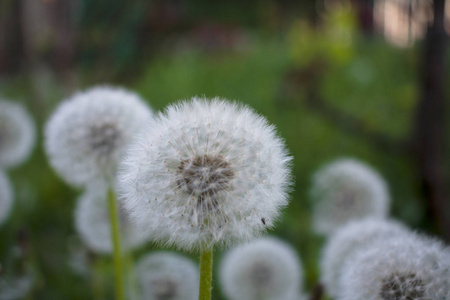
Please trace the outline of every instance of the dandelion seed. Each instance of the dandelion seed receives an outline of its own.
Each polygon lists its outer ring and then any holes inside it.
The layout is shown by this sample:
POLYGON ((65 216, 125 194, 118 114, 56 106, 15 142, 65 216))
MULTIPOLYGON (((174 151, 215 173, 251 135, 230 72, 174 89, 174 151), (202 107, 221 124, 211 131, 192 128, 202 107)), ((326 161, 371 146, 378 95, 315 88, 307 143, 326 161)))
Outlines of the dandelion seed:
POLYGON ((84 92, 78 93, 60 105, 54 113, 46 126, 45 133, 45 145, 51 164, 64 180, 75 186, 84 186, 98 182, 103 183, 115 178, 117 166, 131 140, 144 124, 152 116, 152 112, 136 94, 122 89, 104 86, 92 88, 84 92))
POLYGON ((352 260, 347 260, 342 273, 339 291, 339 300, 359 300, 363 299, 372 300, 445 300, 450 299, 450 278, 448 274, 448 255, 442 245, 435 241, 421 239, 411 235, 379 243, 356 254, 352 260))
POLYGON ((170 106, 154 120, 140 138, 129 150, 119 176, 124 205, 140 227, 149 229, 151 239, 187 249, 211 248, 215 244, 226 245, 243 240, 247 240, 268 228, 272 228, 282 208, 287 205, 287 192, 290 176, 289 164, 291 159, 287 155, 283 141, 277 137, 273 126, 268 125, 267 121, 247 107, 235 104, 216 98, 211 101, 195 98, 193 100, 170 106))
POLYGON ((6 175, 6 174, 1 171, 0 172, 0 225, 2 225, 6 220, 9 216, 12 210, 13 202, 13 190, 11 184, 6 175))
POLYGON ((287 244, 275 238, 261 238, 248 244, 242 245, 228 252, 221 263, 220 280, 223 291, 229 299, 240 300, 290 300, 299 297, 300 282, 303 280, 303 275, 301 265, 294 250, 287 244))
POLYGON ((199 273, 197 268, 190 260, 179 255, 168 252, 157 252, 146 256, 137 263, 136 272, 137 279, 142 292, 143 299, 154 300, 196 300, 198 296, 199 273))
MULTIPOLYGON (((107 196, 107 192, 103 189, 89 189, 78 200, 75 212, 75 225, 76 229, 84 243, 94 252, 103 253, 111 253, 113 249, 107 196)), ((119 210, 119 216, 121 233, 124 249, 129 250, 138 247, 146 241, 147 237, 145 233, 137 228, 130 220, 126 211, 120 205, 119 210)))
POLYGON ((337 297, 339 290, 339 281, 341 274, 342 268, 347 260, 353 259, 353 256, 360 251, 362 251, 376 243, 382 243, 392 239, 396 239, 400 236, 405 236, 410 234, 409 230, 401 224, 395 221, 372 219, 363 219, 365 220, 352 221, 338 229, 330 238, 323 250, 320 266, 321 268, 322 282, 326 288, 328 294, 333 298, 337 297))
POLYGON ((6 101, 0 101, 0 168, 6 168, 18 165, 28 158, 32 150, 35 143, 35 126, 31 117, 25 109, 21 105, 6 101))
POLYGON ((352 159, 340 159, 326 166, 318 171, 314 174, 311 192, 311 197, 315 203, 313 215, 313 225, 316 232, 328 235, 348 221, 367 217, 380 218, 386 217, 388 213, 390 200, 386 184, 382 177, 371 168, 362 163, 352 159))

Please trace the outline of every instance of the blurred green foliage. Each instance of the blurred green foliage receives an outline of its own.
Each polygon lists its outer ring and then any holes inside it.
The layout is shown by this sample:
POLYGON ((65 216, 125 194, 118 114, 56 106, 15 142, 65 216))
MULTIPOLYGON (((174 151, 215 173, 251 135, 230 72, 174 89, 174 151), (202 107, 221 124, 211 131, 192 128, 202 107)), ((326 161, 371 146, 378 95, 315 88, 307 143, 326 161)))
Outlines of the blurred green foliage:
MULTIPOLYGON (((393 200, 392 214, 412 226, 420 225, 423 208, 411 162, 404 156, 382 152, 369 141, 344 131, 305 104, 306 93, 299 87, 286 86, 286 74, 291 70, 308 68, 318 61, 325 66, 318 85, 319 95, 336 108, 360 119, 370 128, 395 139, 405 138, 409 133, 418 96, 417 73, 417 49, 396 49, 377 38, 367 39, 358 35, 353 15, 345 7, 326 16, 320 28, 314 28, 301 20, 292 24, 285 36, 274 36, 261 32, 252 33, 249 44, 244 49, 209 52, 196 46, 176 51, 161 51, 150 60, 136 61, 133 55, 137 42, 133 32, 142 11, 138 7, 124 20, 122 39, 130 39, 117 47, 113 44, 94 44, 93 48, 105 47, 112 60, 127 65, 132 63, 140 72, 125 74, 126 87, 138 92, 157 111, 163 110, 166 105, 180 99, 187 99, 197 95, 209 97, 217 96, 247 103, 275 124, 279 133, 285 140, 294 159, 293 170, 295 178, 290 204, 273 234, 282 237, 296 248, 305 266, 305 291, 309 291, 318 279, 318 260, 323 239, 311 232, 310 213, 313 204, 308 201, 308 190, 311 174, 324 163, 343 156, 357 157, 375 167, 388 180, 393 200)), ((33 268, 38 280, 28 299, 58 300, 63 299, 111 299, 112 283, 110 258, 86 255, 73 227, 73 209, 79 191, 72 190, 59 180, 49 166, 42 149, 42 126, 52 110, 65 94, 58 78, 52 77, 41 82, 46 91, 46 99, 36 99, 36 87, 28 77, 19 76, 0 80, 0 91, 5 98, 17 99, 25 104, 38 121, 40 139, 33 156, 26 164, 9 172, 16 190, 16 205, 12 216, 7 224, 0 229, 0 257, 2 261, 13 261, 25 257, 26 264, 33 268), (83 258, 92 271, 77 273, 71 266, 75 256, 83 258), (27 239, 27 254, 17 257, 18 231, 27 239)), ((79 67, 80 84, 87 87, 103 82, 105 77, 99 79, 96 72, 79 67)), ((87 1, 86 9, 91 11, 84 23, 88 24, 94 18, 98 9, 94 1, 87 1)), ((110 34, 97 22, 99 28, 83 38, 95 41, 97 35, 110 34)), ((216 277, 213 299, 223 299, 216 277)), ((139 256, 156 247, 150 244, 134 255, 139 256)), ((83 55, 85 61, 99 59, 87 51, 83 55)), ((215 272, 221 257, 221 250, 217 250, 215 272)), ((111 13, 122 8, 118 7, 107 11, 111 13)), ((121 80, 109 78, 120 85, 121 80)))

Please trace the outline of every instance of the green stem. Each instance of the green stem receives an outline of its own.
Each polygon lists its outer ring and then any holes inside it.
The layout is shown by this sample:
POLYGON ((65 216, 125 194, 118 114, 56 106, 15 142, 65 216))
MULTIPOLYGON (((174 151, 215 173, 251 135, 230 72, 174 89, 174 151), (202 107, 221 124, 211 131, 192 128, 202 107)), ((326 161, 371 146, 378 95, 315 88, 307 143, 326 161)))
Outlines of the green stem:
POLYGON ((112 187, 108 192, 109 211, 111 227, 111 233, 113 245, 115 276, 116 300, 125 300, 125 288, 123 276, 123 261, 121 245, 120 229, 119 216, 117 206, 117 201, 112 187))
POLYGON ((199 300, 211 300, 212 279, 213 257, 213 247, 203 246, 201 250, 200 259, 200 277, 199 296, 199 300))
POLYGON ((100 300, 104 299, 103 279, 102 276, 102 262, 100 258, 96 256, 92 258, 92 264, 91 283, 93 298, 95 300, 100 300))
POLYGON ((128 295, 130 300, 136 300, 140 298, 138 295, 138 288, 135 273, 134 267, 133 256, 131 250, 130 250, 125 253, 125 261, 126 271, 129 289, 129 291, 128 295))

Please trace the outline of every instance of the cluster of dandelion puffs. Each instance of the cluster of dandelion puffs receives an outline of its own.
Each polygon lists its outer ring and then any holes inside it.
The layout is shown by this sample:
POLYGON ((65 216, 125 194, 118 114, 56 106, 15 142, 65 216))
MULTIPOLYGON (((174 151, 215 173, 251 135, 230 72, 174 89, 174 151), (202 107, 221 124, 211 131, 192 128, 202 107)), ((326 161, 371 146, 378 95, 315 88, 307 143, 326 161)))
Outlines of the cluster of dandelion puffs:
MULTIPOLYGON (((122 285, 121 263, 124 258, 119 241, 127 253, 149 241, 183 250, 200 252, 200 269, 189 258, 170 252, 149 253, 139 259, 135 267, 129 266, 124 272, 132 273, 141 298, 153 300, 194 300, 211 291, 212 257, 214 247, 224 248, 243 243, 225 253, 219 265, 219 281, 223 294, 230 300, 295 300, 306 299, 302 292, 304 275, 301 261, 293 247, 276 238, 255 238, 267 230, 273 228, 287 204, 291 181, 291 160, 284 142, 266 119, 247 106, 219 98, 210 99, 197 97, 170 105, 157 115, 136 93, 115 87, 99 86, 75 94, 58 106, 45 126, 45 148, 50 164, 64 181, 83 190, 75 209, 75 226, 79 236, 89 250, 101 254, 114 254, 116 286, 122 285)), ((327 237, 320 261, 321 282, 329 296, 337 300, 450 300, 450 250, 440 242, 413 232, 399 222, 388 219, 390 200, 387 184, 379 173, 361 161, 346 158, 336 160, 321 168, 313 175, 310 196, 313 202, 313 227, 316 232, 327 237)), ((0 225, 6 220, 13 203, 13 190, 4 170, 20 163, 31 153, 35 138, 33 122, 24 109, 14 104, 0 101, 0 225)), ((124 299, 122 288, 116 288, 117 300, 124 299)))
MULTIPOLYGON (((86 189, 78 202, 75 215, 76 227, 82 239, 92 251, 102 253, 114 252, 117 285, 122 285, 120 270, 120 247, 116 244, 115 217, 117 213, 124 248, 132 248, 148 240, 173 245, 188 250, 210 250, 215 246, 232 245, 240 241, 247 241, 274 226, 282 208, 286 206, 290 180, 290 160, 283 142, 276 134, 274 127, 248 107, 217 98, 213 99, 195 98, 172 105, 156 116, 138 96, 122 89, 107 87, 95 87, 72 96, 57 108, 45 127, 45 148, 51 164, 57 172, 68 184, 86 189), (116 192, 116 181, 120 192, 117 212, 108 199, 116 192)), ((155 254, 140 260, 136 271, 145 299, 194 299, 200 291, 191 288, 198 281, 190 264, 167 254, 155 254), (156 275, 146 270, 159 268, 156 275)), ((119 288, 116 293, 120 300, 123 288, 119 288)))

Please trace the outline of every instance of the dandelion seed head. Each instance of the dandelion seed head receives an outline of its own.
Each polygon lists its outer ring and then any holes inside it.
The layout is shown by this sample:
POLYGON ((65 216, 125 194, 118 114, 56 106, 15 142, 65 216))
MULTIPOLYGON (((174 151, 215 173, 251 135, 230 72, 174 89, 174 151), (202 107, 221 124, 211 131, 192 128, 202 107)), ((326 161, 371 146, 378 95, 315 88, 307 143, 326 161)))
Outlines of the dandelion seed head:
POLYGON ((4 172, 0 171, 0 225, 1 225, 6 221, 10 214, 12 210, 13 202, 13 190, 10 182, 8 178, 4 172))
POLYGON ((346 261, 340 281, 338 299, 347 300, 358 300, 362 299, 373 300, 447 300, 450 295, 450 278, 446 272, 448 267, 446 258, 448 254, 440 243, 411 234, 386 241, 373 246, 355 254, 354 259, 346 261))
POLYGON ((0 300, 15 300, 24 299, 31 289, 33 285, 34 280, 32 276, 22 275, 24 276, 16 277, 8 276, 3 274, 0 278, 0 300))
MULTIPOLYGON (((112 253, 112 246, 111 231, 107 193, 104 189, 97 189, 92 188, 87 190, 78 200, 75 212, 75 227, 81 238, 88 248, 95 252, 102 253, 112 253)), ((144 244, 147 239, 147 235, 136 227, 131 221, 128 214, 119 202, 118 212, 123 246, 126 250, 136 248, 144 244)))
POLYGON ((290 246, 283 242, 273 238, 261 238, 246 244, 242 245, 228 252, 222 261, 220 268, 220 277, 221 285, 226 296, 230 299, 250 300, 255 299, 273 299, 290 300, 295 298, 299 295, 300 283, 303 279, 301 264, 295 252, 290 246))
POLYGON ((170 106, 151 123, 129 150, 119 175, 119 184, 124 205, 140 227, 149 229, 151 239, 186 249, 198 249, 202 245, 230 245, 237 241, 247 240, 273 226, 280 213, 280 209, 287 205, 287 193, 290 182, 290 158, 287 154, 283 141, 277 137, 273 126, 269 125, 266 120, 247 107, 216 98, 210 101, 206 99, 195 98, 190 101, 183 102, 170 106))
POLYGON ((32 150, 35 143, 36 135, 34 122, 28 112, 20 105, 12 102, 0 100, 0 168, 9 168, 20 164, 28 158, 32 150))
POLYGON ((45 129, 45 145, 51 164, 64 180, 75 186, 86 186, 96 182, 103 183, 108 180, 115 177, 117 166, 131 140, 152 116, 152 111, 135 93, 118 88, 103 86, 92 88, 86 91, 78 93, 62 103, 56 110, 48 122, 45 129))
POLYGON ((199 274, 197 267, 188 259, 176 254, 168 252, 157 252, 146 256, 137 263, 136 270, 136 276, 144 299, 155 300, 195 300, 198 296, 199 274))
POLYGON ((369 218, 367 219, 351 221, 337 230, 330 238, 324 248, 320 263, 322 282, 325 286, 328 294, 333 298, 337 298, 339 287, 339 279, 341 275, 342 268, 346 261, 353 258, 354 254, 369 247, 375 243, 379 243, 391 239, 395 239, 399 236, 410 234, 409 230, 401 224, 395 221, 369 218))
POLYGON ((360 219, 368 217, 379 218, 387 217, 390 201, 387 186, 383 178, 374 170, 361 162, 351 159, 340 159, 327 165, 315 173, 312 180, 311 197, 314 202, 313 223, 315 231, 321 234, 329 235, 335 230, 350 220, 360 219))

